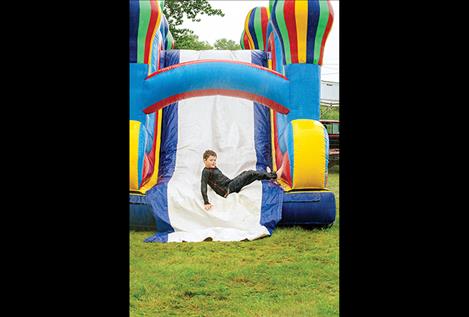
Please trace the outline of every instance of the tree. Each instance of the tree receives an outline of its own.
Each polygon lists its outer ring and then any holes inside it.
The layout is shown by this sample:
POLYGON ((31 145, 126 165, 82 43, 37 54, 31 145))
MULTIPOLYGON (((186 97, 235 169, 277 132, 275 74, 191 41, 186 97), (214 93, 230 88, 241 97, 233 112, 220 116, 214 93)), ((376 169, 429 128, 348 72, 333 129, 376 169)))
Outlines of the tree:
POLYGON ((178 40, 175 43, 175 49, 181 49, 202 50, 210 50, 214 48, 206 41, 203 42, 198 39, 200 38, 191 31, 187 33, 180 36, 178 40))
POLYGON ((205 14, 209 16, 217 15, 223 17, 224 13, 219 9, 213 9, 208 0, 166 0, 164 4, 163 11, 168 21, 170 31, 172 34, 175 41, 175 48, 178 49, 199 49, 198 48, 187 46, 188 45, 196 45, 197 47, 209 45, 211 47, 202 49, 210 49, 213 48, 206 42, 200 42, 192 30, 185 28, 180 28, 184 20, 184 16, 194 22, 199 22, 202 20, 197 16, 205 14))
POLYGON ((215 49, 220 50, 240 50, 241 48, 240 44, 232 40, 230 40, 223 38, 224 39, 219 39, 215 41, 214 45, 215 49))

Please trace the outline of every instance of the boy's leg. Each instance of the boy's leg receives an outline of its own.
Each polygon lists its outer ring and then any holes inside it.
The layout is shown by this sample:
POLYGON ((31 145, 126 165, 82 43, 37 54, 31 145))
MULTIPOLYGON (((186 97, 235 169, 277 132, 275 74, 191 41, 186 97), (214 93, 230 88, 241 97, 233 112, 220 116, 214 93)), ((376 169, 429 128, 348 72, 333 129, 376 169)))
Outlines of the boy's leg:
POLYGON ((257 180, 268 180, 277 178, 277 173, 269 173, 262 171, 247 170, 243 172, 231 181, 228 186, 230 193, 235 192, 239 192, 243 187, 248 185, 257 180))

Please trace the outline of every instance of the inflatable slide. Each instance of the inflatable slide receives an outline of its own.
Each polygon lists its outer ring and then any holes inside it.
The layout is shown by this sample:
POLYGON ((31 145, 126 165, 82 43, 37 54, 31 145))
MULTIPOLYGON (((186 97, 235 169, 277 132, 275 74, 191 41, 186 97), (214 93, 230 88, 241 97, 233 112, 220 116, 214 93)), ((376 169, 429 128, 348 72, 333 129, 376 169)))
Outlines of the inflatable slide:
POLYGON ((207 240, 228 241, 252 240, 271 235, 277 225, 331 225, 335 219, 335 197, 327 188, 328 141, 327 131, 319 121, 320 68, 325 41, 333 20, 332 9, 328 1, 271 1, 269 8, 257 7, 248 12, 241 38, 242 51, 207 51, 175 50, 167 21, 162 12, 163 1, 130 0, 130 151, 129 204, 130 229, 157 230, 146 242, 194 242, 207 240), (285 166, 283 176, 276 181, 268 180, 256 181, 224 198, 209 188, 207 194, 214 207, 205 211, 201 192, 202 154, 207 148, 217 152, 217 166, 230 180, 245 170, 264 171, 268 168, 275 170, 281 165, 285 166))

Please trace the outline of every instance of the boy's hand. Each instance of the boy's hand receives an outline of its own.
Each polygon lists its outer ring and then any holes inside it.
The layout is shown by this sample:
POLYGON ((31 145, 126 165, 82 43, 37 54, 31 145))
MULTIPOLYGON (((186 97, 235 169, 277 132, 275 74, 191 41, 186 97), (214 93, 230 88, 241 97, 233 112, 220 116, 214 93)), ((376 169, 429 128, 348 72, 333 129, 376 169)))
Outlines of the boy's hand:
POLYGON ((205 204, 204 206, 205 210, 209 210, 213 205, 209 203, 210 204, 205 204))

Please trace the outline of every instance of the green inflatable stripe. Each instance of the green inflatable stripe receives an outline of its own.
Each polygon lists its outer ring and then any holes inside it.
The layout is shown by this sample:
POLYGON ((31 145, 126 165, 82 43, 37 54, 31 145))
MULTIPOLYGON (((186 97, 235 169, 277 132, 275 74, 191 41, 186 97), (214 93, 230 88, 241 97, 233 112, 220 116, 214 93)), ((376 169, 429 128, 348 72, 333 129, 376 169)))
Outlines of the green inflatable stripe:
POLYGON ((322 41, 327 24, 329 16, 329 9, 328 5, 326 1, 319 1, 320 8, 320 12, 318 25, 314 44, 314 55, 313 64, 317 64, 320 58, 321 48, 322 41))
POLYGON ((146 0, 139 0, 140 9, 140 13, 138 30, 138 34, 137 57, 137 63, 144 63, 144 53, 145 47, 146 35, 148 31, 149 19, 150 21, 151 8, 150 1, 146 0))
POLYGON ((277 4, 275 12, 276 12, 276 20, 277 20, 284 46, 284 53, 286 61, 286 64, 291 64, 291 58, 290 45, 288 33, 284 16, 284 1, 278 1, 277 4))
POLYGON ((168 50, 170 50, 172 46, 172 44, 174 41, 174 39, 171 33, 170 34, 169 30, 166 38, 167 45, 165 49, 168 50))
POLYGON ((240 44, 241 48, 244 49, 245 49, 244 40, 245 31, 243 30, 241 35, 240 44))

